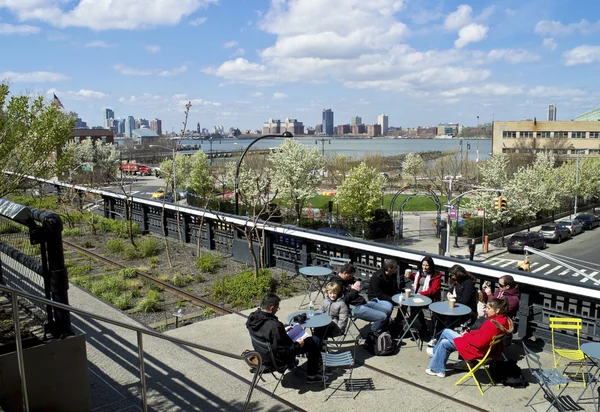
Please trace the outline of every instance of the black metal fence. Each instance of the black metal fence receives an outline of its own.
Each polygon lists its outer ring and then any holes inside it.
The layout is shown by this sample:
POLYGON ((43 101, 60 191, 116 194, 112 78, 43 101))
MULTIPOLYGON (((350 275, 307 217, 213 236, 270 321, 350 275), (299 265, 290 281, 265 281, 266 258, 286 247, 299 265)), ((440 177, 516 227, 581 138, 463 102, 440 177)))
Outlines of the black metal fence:
MULTIPOLYGON (((62 221, 57 214, 27 207, 4 199, 0 199, 0 282, 10 287, 60 303, 68 304, 68 283, 67 272, 65 267, 62 243, 62 221)), ((66 335, 72 334, 70 316, 69 312, 41 304, 35 301, 30 301, 31 306, 39 311, 42 316, 46 318, 45 332, 56 338, 66 335)))

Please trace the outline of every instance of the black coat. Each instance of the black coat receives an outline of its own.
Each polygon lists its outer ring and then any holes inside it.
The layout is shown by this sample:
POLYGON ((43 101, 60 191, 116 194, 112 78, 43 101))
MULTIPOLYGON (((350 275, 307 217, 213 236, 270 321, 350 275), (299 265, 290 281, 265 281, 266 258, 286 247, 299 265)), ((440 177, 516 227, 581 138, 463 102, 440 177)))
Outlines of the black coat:
MULTIPOLYGON (((293 341, 287 334, 285 330, 285 326, 278 319, 275 315, 263 311, 259 308, 249 316, 247 321, 246 326, 250 334, 262 340, 267 341, 274 347, 275 358, 278 363, 289 365, 293 364, 296 358, 297 350, 301 347, 298 343, 293 341)), ((263 356, 264 361, 269 363, 270 358, 267 356, 263 356)))
POLYGON ((456 301, 469 307, 473 312, 477 313, 477 292, 474 286, 473 280, 469 277, 462 282, 454 284, 454 288, 456 292, 456 301))
POLYGON ((343 279, 343 278, 336 274, 330 280, 330 282, 334 282, 339 284, 343 295, 343 299, 346 304, 349 308, 350 305, 357 306, 365 304, 366 300, 361 296, 359 291, 354 290, 351 286, 356 280, 353 278, 347 281, 343 279))
POLYGON ((393 304, 392 296, 399 293, 399 286, 397 278, 397 274, 387 276, 382 268, 373 274, 370 280, 368 291, 368 296, 370 300, 376 298, 383 301, 388 301, 393 304))

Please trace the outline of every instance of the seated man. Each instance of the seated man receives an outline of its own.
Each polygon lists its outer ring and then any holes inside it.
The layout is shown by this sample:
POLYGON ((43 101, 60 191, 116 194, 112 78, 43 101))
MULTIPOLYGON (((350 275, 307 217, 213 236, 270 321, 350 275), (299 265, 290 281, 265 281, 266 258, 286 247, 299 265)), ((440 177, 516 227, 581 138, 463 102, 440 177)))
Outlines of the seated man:
POLYGON ((367 302, 360 294, 361 288, 360 281, 355 280, 354 276, 356 269, 350 262, 341 267, 338 274, 332 277, 330 281, 341 285, 344 300, 348 307, 354 306, 352 313, 355 317, 372 323, 371 330, 377 334, 383 331, 392 312, 393 306, 390 302, 375 298, 367 302))
MULTIPOLYGON (((290 366, 294 366, 296 356, 303 353, 307 354, 307 383, 323 383, 323 377, 318 374, 320 355, 320 343, 316 337, 308 337, 295 342, 287 335, 287 331, 291 329, 291 326, 285 327, 274 314, 279 310, 280 298, 272 293, 268 293, 263 300, 259 308, 249 316, 246 326, 252 336, 264 341, 269 342, 273 349, 276 362, 290 366)), ((263 356, 263 362, 268 363, 268 357, 263 356)))
POLYGON ((404 289, 405 285, 405 281, 404 274, 402 274, 400 284, 398 283, 397 274, 398 265, 396 261, 392 259, 386 259, 384 262, 382 267, 374 273, 370 280, 368 291, 368 296, 370 300, 378 299, 380 301, 387 301, 393 305, 392 296, 400 293, 399 291, 404 289))
MULTIPOLYGON (((520 292, 518 286, 511 275, 505 275, 500 277, 498 283, 498 287, 492 295, 491 289, 488 285, 484 285, 483 291, 479 293, 479 299, 483 304, 494 298, 499 298, 506 299, 508 302, 507 316, 511 318, 511 319, 515 317, 519 308, 520 302, 520 292)), ((470 329, 478 329, 487 318, 484 313, 484 316, 480 317, 471 325, 470 329)))

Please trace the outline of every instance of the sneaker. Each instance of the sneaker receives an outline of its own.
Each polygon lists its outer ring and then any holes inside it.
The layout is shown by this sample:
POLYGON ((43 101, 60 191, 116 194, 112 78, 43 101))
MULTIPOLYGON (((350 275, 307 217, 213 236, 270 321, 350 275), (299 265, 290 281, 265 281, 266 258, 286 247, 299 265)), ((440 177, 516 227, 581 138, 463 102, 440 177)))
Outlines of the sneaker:
POLYGON ((437 339, 433 339, 429 341, 427 345, 428 347, 432 348, 436 345, 437 341, 437 339))
POLYGON ((445 378, 445 372, 436 372, 430 369, 426 369, 426 372, 428 375, 435 376, 442 378, 445 378))
POLYGON ((309 384, 314 384, 323 383, 323 381, 327 382, 329 379, 328 375, 323 378, 323 375, 316 374, 318 375, 308 375, 306 378, 306 383, 309 384))
POLYGON ((429 347, 427 347, 426 350, 427 355, 429 355, 429 357, 433 357, 434 355, 433 348, 429 347))

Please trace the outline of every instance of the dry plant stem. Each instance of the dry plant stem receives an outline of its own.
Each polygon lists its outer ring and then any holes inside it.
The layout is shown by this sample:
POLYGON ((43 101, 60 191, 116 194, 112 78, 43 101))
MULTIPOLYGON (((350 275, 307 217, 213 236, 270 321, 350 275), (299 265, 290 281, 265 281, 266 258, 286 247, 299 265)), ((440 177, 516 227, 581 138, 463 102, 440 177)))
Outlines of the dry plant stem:
MULTIPOLYGON (((173 192, 174 200, 176 208, 176 220, 178 231, 179 240, 182 245, 184 243, 183 238, 179 221, 180 216, 179 211, 177 200, 178 197, 177 192, 176 177, 174 172, 173 174, 173 192)), ((185 119, 183 125, 182 138, 185 137, 185 133, 187 129, 188 117, 192 105, 190 100, 186 105, 185 115, 185 119)), ((176 160, 174 157, 173 162, 173 171, 175 171, 176 164, 176 160)), ((177 145, 179 145, 182 139, 180 139, 177 145)), ((177 153, 177 150, 174 151, 177 153)))

